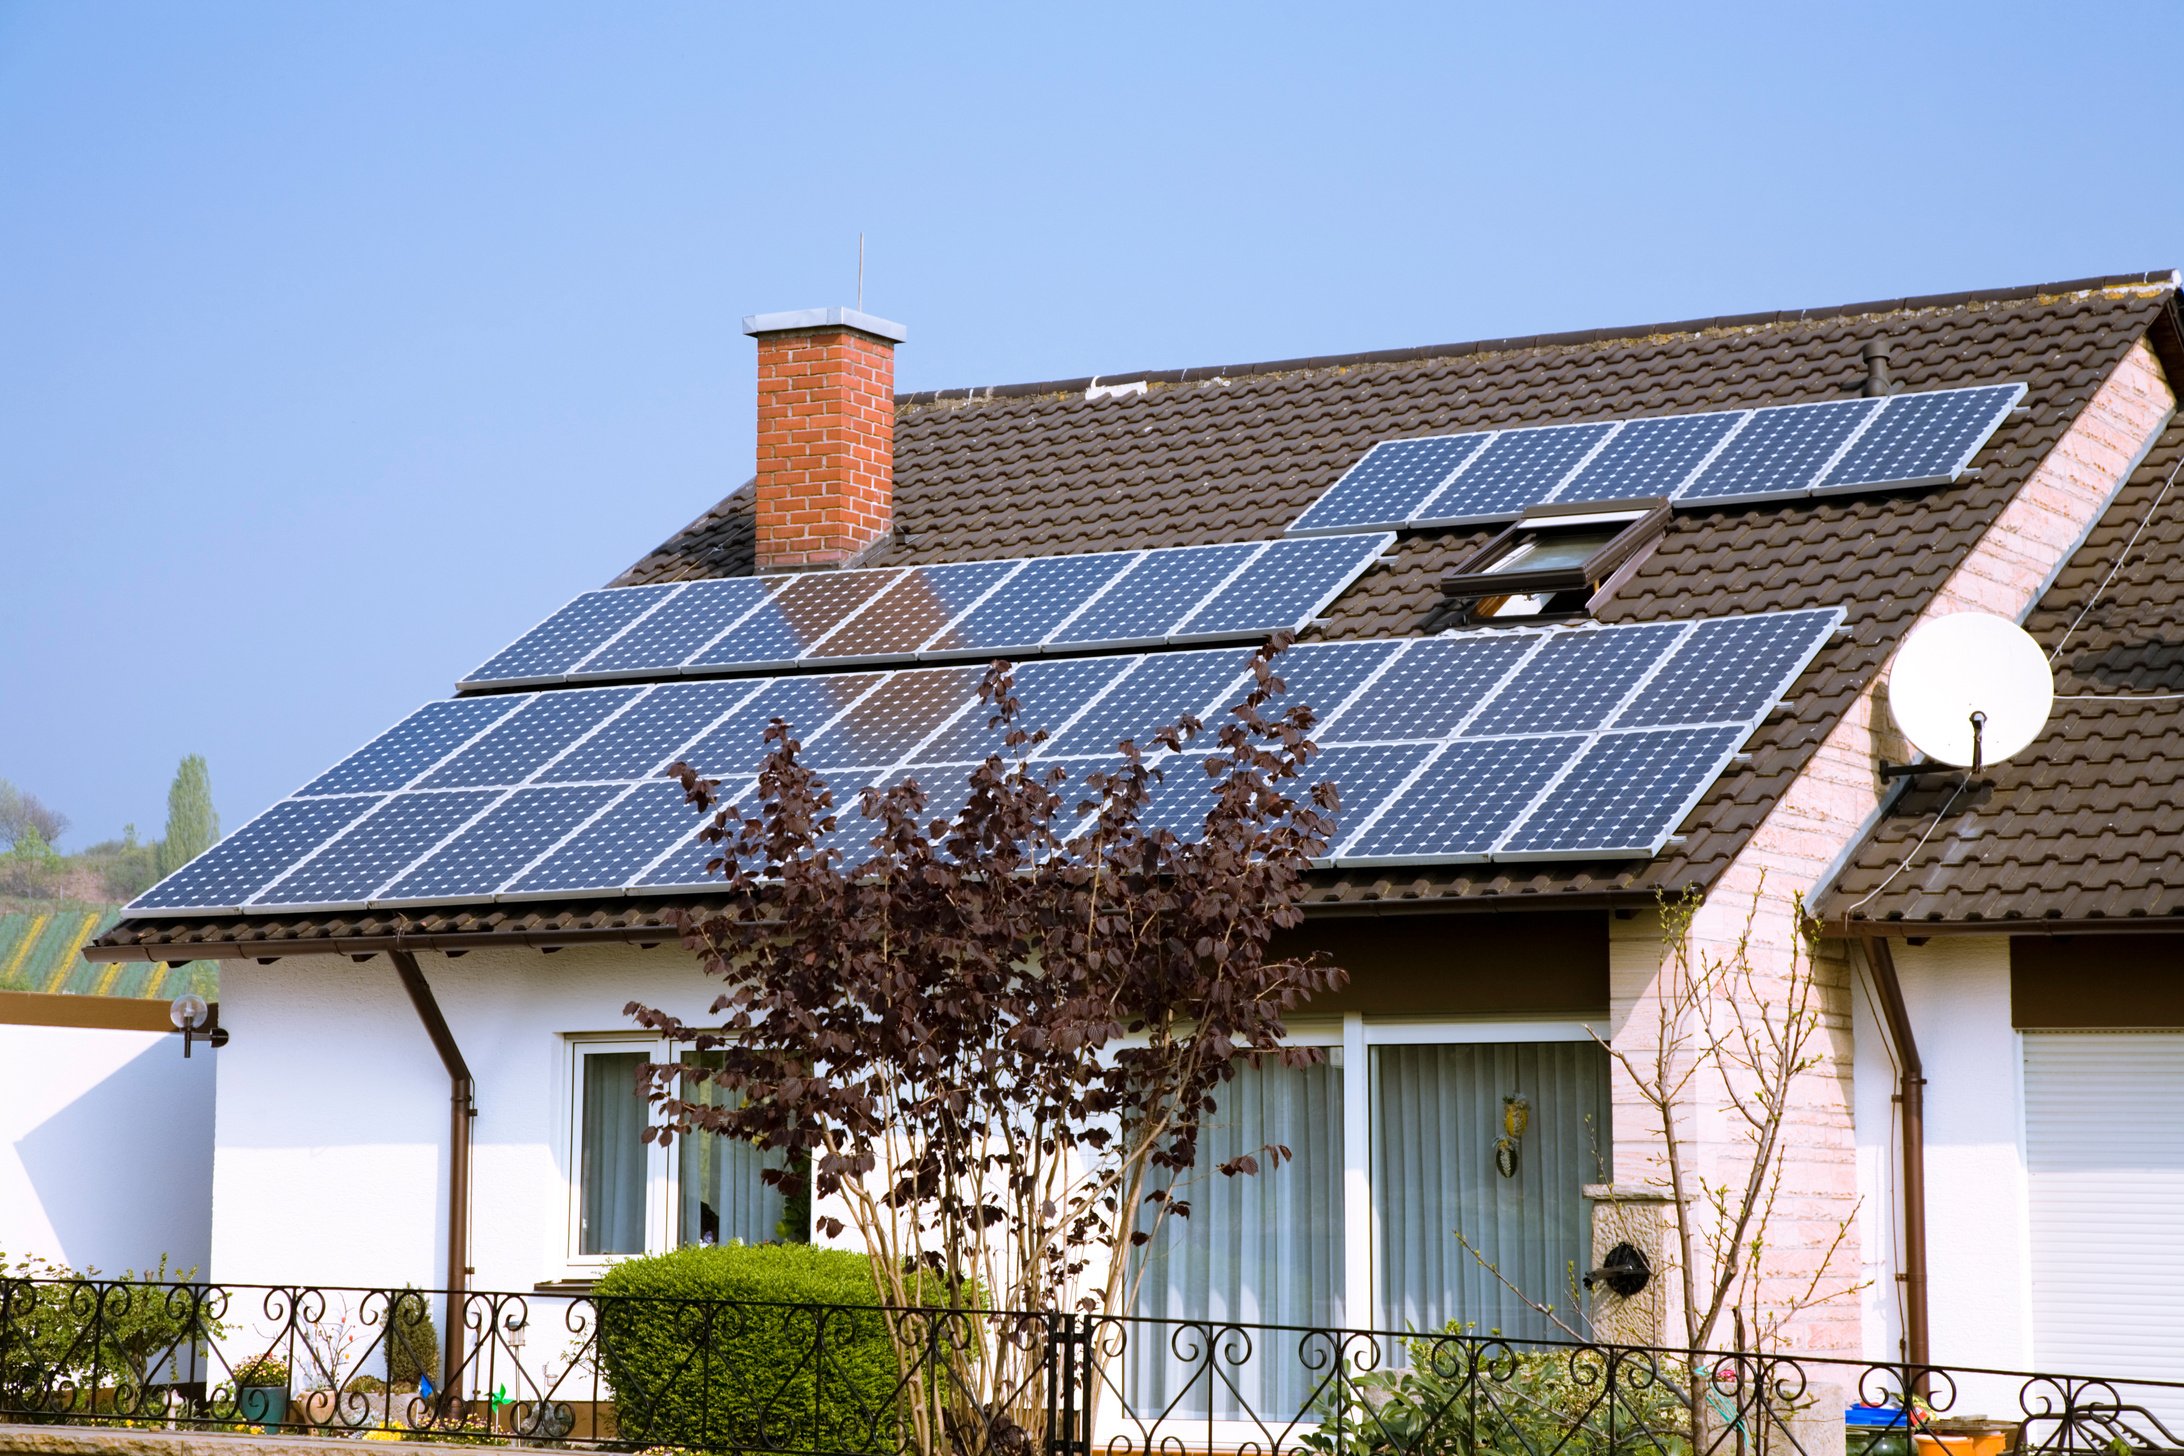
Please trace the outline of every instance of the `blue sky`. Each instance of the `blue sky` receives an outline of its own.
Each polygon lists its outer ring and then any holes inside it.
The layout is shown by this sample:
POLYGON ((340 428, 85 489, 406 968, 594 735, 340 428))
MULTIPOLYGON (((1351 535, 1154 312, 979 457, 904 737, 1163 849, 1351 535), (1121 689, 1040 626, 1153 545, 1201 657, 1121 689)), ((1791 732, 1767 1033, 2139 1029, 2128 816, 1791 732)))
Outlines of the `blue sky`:
POLYGON ((572 593, 602 582, 750 473, 753 361, 741 314, 851 301, 857 233, 868 234, 867 307, 909 325, 897 382, 915 389, 1294 356, 2052 280, 2184 263, 2184 191, 2165 180, 2184 97, 2166 78, 2177 12, 2153 3, 2067 13, 2028 6, 872 6, 0 3, 0 532, 12 568, 0 633, 0 773, 71 815, 76 846, 134 823, 156 835, 177 758, 204 752, 230 828, 450 682, 572 593))

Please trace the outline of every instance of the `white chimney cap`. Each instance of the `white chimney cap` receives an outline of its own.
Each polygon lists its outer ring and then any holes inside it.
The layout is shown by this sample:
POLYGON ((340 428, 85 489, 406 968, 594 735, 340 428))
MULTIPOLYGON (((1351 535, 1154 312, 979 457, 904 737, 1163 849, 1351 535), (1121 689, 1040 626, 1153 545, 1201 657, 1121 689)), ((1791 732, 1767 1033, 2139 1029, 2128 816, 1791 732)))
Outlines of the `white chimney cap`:
POLYGON ((742 320, 742 330, 747 336, 798 330, 846 327, 897 343, 907 340, 906 326, 855 309, 836 307, 770 313, 747 316, 742 320))

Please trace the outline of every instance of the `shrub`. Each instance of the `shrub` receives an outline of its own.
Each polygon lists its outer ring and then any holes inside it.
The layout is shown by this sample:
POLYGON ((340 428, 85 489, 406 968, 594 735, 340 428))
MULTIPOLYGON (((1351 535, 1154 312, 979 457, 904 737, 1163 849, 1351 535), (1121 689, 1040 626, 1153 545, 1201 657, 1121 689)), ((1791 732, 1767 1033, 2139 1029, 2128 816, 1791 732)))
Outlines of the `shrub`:
POLYGON ((417 1389, 421 1378, 438 1378, 439 1341, 428 1298, 412 1287, 406 1287, 392 1298, 388 1314, 386 1361, 388 1386, 398 1389, 417 1389))
POLYGON ((888 1452, 895 1447, 900 1377, 867 1256, 803 1245, 779 1245, 696 1247, 615 1264, 599 1281, 597 1342, 602 1370, 614 1391, 620 1439, 643 1446, 888 1452))
POLYGON ((193 1280, 195 1270, 171 1271, 164 1255, 155 1269, 106 1277, 93 1267, 79 1271, 32 1257, 15 1261, 0 1252, 0 1395, 17 1404, 70 1383, 125 1388, 120 1398, 125 1405, 163 1377, 173 1378, 202 1341, 217 1339, 225 1332, 199 1291, 173 1287, 193 1280))

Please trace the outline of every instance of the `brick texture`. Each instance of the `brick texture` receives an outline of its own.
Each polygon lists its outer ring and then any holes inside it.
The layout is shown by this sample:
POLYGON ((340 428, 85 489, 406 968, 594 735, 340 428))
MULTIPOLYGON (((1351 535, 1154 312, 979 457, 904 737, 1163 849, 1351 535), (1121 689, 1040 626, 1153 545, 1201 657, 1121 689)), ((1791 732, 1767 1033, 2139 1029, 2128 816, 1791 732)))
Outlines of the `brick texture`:
POLYGON ((892 344, 853 329, 836 327, 785 331, 758 335, 756 478, 754 483, 753 558, 758 571, 779 571, 840 565, 885 538, 891 529, 895 414, 892 344))

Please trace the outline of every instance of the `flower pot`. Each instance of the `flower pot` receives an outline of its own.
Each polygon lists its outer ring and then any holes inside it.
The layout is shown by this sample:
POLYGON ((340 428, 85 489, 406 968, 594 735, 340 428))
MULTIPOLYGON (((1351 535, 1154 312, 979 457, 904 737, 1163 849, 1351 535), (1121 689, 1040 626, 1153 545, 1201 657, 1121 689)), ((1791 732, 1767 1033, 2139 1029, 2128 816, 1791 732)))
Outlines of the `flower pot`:
POLYGON ((285 1386, 254 1386, 240 1386, 236 1393, 237 1416, 245 1423, 270 1427, 286 1423, 289 1393, 285 1386))

